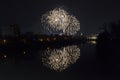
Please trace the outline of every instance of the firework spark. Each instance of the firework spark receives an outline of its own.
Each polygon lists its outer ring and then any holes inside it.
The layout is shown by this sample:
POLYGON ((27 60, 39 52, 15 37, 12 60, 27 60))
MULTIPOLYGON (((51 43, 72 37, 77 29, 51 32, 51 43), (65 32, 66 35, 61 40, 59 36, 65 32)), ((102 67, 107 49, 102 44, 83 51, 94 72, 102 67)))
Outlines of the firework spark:
POLYGON ((80 27, 80 23, 75 16, 71 15, 66 11, 64 9, 58 8, 56 8, 52 10, 43 15, 41 21, 45 30, 47 30, 47 32, 54 33, 56 33, 62 31, 62 34, 71 35, 73 35, 77 33, 78 30, 79 32, 80 27))
POLYGON ((55 49, 51 50, 49 49, 44 52, 42 60, 43 64, 51 69, 56 71, 60 71, 65 70, 68 66, 69 68, 70 64, 72 64, 76 62, 80 56, 80 50, 77 46, 73 45, 74 46, 70 46, 64 47, 60 49, 55 49))

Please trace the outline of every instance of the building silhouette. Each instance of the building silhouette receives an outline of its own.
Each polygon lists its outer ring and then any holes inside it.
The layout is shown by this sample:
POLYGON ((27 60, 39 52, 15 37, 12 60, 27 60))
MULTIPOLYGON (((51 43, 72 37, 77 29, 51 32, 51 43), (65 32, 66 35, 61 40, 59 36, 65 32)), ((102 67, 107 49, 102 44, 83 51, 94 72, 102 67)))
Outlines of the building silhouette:
POLYGON ((14 25, 10 25, 10 27, 12 30, 13 36, 17 37, 20 36, 20 28, 18 24, 12 24, 14 25))

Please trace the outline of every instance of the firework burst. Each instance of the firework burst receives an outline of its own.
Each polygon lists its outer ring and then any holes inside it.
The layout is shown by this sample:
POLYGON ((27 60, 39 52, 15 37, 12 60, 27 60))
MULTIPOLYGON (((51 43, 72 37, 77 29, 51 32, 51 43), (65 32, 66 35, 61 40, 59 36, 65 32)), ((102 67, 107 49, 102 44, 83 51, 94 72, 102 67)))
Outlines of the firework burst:
POLYGON ((76 62, 80 56, 80 49, 76 46, 66 46, 68 47, 64 47, 60 49, 55 49, 51 50, 49 49, 44 52, 42 60, 43 64, 51 69, 56 71, 60 71, 65 70, 68 66, 69 68, 70 64, 72 64, 76 62))
POLYGON ((42 24, 44 28, 44 30, 45 30, 50 33, 57 33, 61 32, 62 34, 69 35, 73 35, 77 33, 78 30, 79 32, 80 27, 80 23, 75 16, 71 15, 66 11, 64 9, 58 8, 56 8, 52 10, 43 15, 41 19, 42 24))

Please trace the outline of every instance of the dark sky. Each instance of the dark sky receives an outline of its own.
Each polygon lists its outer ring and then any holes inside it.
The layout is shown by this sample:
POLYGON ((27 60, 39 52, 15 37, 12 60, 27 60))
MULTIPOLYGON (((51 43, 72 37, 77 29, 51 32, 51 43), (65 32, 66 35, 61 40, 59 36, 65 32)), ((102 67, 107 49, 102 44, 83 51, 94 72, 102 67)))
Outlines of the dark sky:
POLYGON ((41 15, 47 11, 52 9, 56 7, 62 7, 66 9, 69 12, 74 15, 80 20, 81 24, 81 32, 89 34, 90 33, 94 33, 98 32, 99 28, 104 22, 108 23, 112 21, 118 21, 120 18, 120 1, 118 0, 0 0, 0 26, 7 26, 11 24, 19 24, 22 30, 22 32, 31 31, 40 32, 41 26, 38 25, 40 25, 40 21, 41 15))

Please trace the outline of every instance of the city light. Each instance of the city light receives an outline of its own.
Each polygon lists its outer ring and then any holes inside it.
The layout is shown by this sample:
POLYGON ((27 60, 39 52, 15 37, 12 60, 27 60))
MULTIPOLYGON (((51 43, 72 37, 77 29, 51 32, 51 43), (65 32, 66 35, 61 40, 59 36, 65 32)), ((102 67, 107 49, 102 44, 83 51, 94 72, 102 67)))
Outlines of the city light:
POLYGON ((97 36, 91 36, 87 38, 90 39, 96 40, 97 38, 97 36))
POLYGON ((3 39, 3 43, 6 43, 8 41, 5 39, 3 39))
POLYGON ((50 41, 49 37, 48 39, 47 37, 47 41, 50 41))
POLYGON ((22 42, 26 43, 26 39, 22 39, 22 42))
POLYGON ((83 36, 83 33, 79 34, 82 36, 83 36))
POLYGON ((53 40, 56 40, 56 38, 53 38, 53 40))

